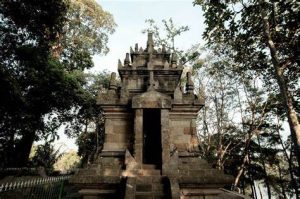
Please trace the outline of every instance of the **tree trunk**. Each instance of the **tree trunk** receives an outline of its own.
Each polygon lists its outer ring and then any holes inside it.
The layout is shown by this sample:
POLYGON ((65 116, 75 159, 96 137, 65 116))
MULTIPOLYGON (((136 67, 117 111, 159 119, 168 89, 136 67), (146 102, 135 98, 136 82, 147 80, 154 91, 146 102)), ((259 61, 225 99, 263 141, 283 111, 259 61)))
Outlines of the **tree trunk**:
POLYGON ((279 122, 277 118, 277 123, 278 123, 276 127, 276 132, 277 132, 279 136, 279 140, 282 147, 283 153, 285 157, 288 162, 289 167, 288 168, 289 173, 291 178, 291 182, 292 180, 294 191, 295 189, 296 198, 299 198, 298 187, 293 171, 293 164, 291 158, 292 157, 289 157, 288 153, 285 147, 282 139, 280 135, 279 124, 279 122))
POLYGON ((290 128, 292 140, 294 145, 294 148, 298 163, 298 169, 300 166, 300 125, 298 117, 296 112, 294 106, 293 98, 287 87, 287 83, 284 76, 284 68, 280 62, 277 54, 277 50, 271 36, 270 29, 269 20, 267 15, 264 9, 264 2, 265 1, 261 0, 259 1, 261 10, 260 11, 261 16, 263 21, 264 29, 264 33, 266 41, 266 43, 270 51, 272 63, 274 68, 274 74, 276 78, 278 85, 279 85, 280 93, 283 99, 283 103, 285 107, 290 128))
POLYGON ((30 152, 34 141, 35 135, 35 133, 33 132, 24 132, 24 134, 20 141, 21 142, 18 142, 15 148, 14 158, 12 158, 14 162, 11 163, 11 166, 18 167, 26 167, 28 163, 30 152))
MULTIPOLYGON (((287 198, 283 182, 283 175, 281 170, 280 163, 278 163, 278 166, 277 164, 278 168, 279 176, 281 189, 282 193, 283 199, 287 199, 287 198)), ((298 199, 298 196, 297 197, 298 199)))
MULTIPOLYGON (((270 186, 269 177, 267 174, 265 159, 266 158, 262 157, 261 158, 261 163, 263 167, 264 173, 265 183, 267 188, 268 198, 271 199, 271 190, 270 186)), ((260 140, 259 135, 257 135, 257 139, 259 147, 259 148, 261 155, 262 156, 262 152, 260 140)))
POLYGON ((248 160, 248 154, 244 154, 246 155, 244 156, 242 164, 240 168, 236 177, 235 178, 234 183, 234 187, 236 188, 239 182, 241 177, 244 172, 246 165, 246 164, 248 160))

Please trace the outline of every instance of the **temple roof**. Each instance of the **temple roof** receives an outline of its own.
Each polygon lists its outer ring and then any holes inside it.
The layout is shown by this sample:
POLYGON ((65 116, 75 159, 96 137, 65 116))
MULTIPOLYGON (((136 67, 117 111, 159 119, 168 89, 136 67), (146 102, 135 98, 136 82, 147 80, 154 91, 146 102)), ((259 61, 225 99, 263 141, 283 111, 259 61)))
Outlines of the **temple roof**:
POLYGON ((175 53, 171 53, 170 50, 166 50, 165 44, 161 46, 163 47, 156 49, 155 47, 153 39, 153 35, 152 33, 148 33, 147 47, 144 50, 141 46, 140 49, 137 43, 135 46, 134 50, 130 47, 130 53, 126 53, 126 55, 123 63, 119 60, 118 64, 118 68, 119 72, 123 70, 134 69, 132 70, 139 69, 146 69, 150 70, 161 69, 177 69, 182 70, 183 68, 181 64, 177 65, 177 57, 175 53))

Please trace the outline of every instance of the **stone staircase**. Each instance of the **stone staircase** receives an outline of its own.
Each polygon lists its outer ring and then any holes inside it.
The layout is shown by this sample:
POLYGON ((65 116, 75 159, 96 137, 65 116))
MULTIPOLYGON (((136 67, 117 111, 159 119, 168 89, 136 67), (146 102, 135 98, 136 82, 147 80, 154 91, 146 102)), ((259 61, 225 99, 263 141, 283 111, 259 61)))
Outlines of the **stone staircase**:
POLYGON ((142 169, 138 171, 138 175, 134 177, 127 177, 125 195, 124 199, 169 199, 171 198, 170 189, 170 185, 169 181, 166 177, 162 176, 161 175, 161 170, 156 169, 153 165, 143 165, 143 169, 142 169))
POLYGON ((167 179, 163 177, 159 176, 140 176, 136 177, 128 177, 126 185, 125 198, 126 199, 170 199, 170 187, 167 179))

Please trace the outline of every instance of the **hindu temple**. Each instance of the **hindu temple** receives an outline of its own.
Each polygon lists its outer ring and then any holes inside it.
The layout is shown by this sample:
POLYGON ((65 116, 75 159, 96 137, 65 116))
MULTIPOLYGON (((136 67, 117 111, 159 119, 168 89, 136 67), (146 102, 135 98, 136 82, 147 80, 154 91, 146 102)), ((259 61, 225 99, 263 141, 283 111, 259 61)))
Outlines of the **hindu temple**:
POLYGON ((171 53, 164 45, 156 49, 151 33, 149 33, 146 47, 142 48, 136 44, 134 48, 130 48, 130 53, 126 53, 123 63, 119 59, 118 68, 120 83, 118 83, 116 73, 111 74, 109 89, 99 91, 97 102, 104 112, 105 118, 105 139, 103 149, 97 156, 97 160, 83 169, 79 169, 71 181, 77 188, 82 199, 116 198, 137 199, 200 199, 231 198, 243 198, 239 195, 222 188, 233 183, 233 177, 225 174, 221 170, 215 169, 203 159, 200 158, 196 128, 196 120, 200 110, 204 105, 204 98, 195 94, 191 73, 187 72, 182 82, 183 67, 179 62, 175 53, 171 53))

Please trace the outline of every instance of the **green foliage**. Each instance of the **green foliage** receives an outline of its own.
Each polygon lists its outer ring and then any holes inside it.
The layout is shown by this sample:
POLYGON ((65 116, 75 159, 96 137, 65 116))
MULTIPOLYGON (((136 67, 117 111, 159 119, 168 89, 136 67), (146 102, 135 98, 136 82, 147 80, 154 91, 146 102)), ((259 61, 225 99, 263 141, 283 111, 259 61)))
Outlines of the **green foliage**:
POLYGON ((70 151, 61 155, 61 157, 56 161, 54 165, 54 169, 57 171, 60 171, 62 173, 66 173, 70 171, 71 171, 79 166, 80 158, 77 154, 77 152, 75 151, 70 151))
POLYGON ((67 4, 61 0, 39 1, 19 0, 15 1, 0 1, 0 95, 2 96, 0 106, 0 127, 1 157, 1 166, 26 166, 29 154, 33 141, 50 134, 54 140, 57 136, 57 129, 65 122, 72 121, 76 114, 67 114, 81 110, 85 110, 83 114, 91 114, 88 108, 95 105, 95 99, 91 96, 96 95, 85 88, 88 83, 82 70, 92 66, 91 56, 95 53, 107 52, 107 38, 113 31, 114 23, 111 15, 103 10, 93 1, 71 1, 67 4), (74 16, 81 16, 75 20, 74 16))
POLYGON ((271 88, 270 92, 280 93, 283 106, 285 109, 285 114, 289 121, 296 151, 296 156, 300 157, 300 143, 296 140, 300 140, 299 123, 295 112, 299 111, 299 95, 300 90, 298 76, 300 72, 299 61, 299 42, 298 35, 300 24, 298 23, 299 13, 299 5, 297 1, 284 1, 280 2, 274 1, 217 1, 211 4, 206 1, 199 0, 193 3, 201 5, 204 12, 206 27, 203 37, 208 41, 208 46, 219 45, 225 45, 229 50, 223 52, 233 58, 234 62, 239 64, 239 70, 243 70, 255 72, 263 77, 263 83, 271 88), (273 86, 276 81, 278 86, 273 86))
POLYGON ((156 22, 152 19, 148 19, 144 22, 148 23, 149 27, 141 31, 144 33, 152 32, 154 37, 155 46, 164 45, 169 49, 173 51, 179 52, 183 52, 178 50, 178 48, 175 48, 175 38, 179 36, 183 33, 189 30, 189 26, 182 26, 176 27, 171 17, 167 20, 164 19, 162 20, 164 33, 163 37, 160 28, 156 22))
POLYGON ((110 74, 106 71, 94 74, 92 73, 87 73, 83 74, 82 78, 85 83, 83 87, 85 91, 85 95, 81 102, 80 107, 66 111, 62 114, 62 118, 66 121, 65 133, 72 137, 77 137, 80 133, 85 132, 87 128, 91 123, 95 125, 99 123, 102 120, 101 109, 100 107, 96 105, 97 96, 100 89, 108 88, 110 78, 110 74))
POLYGON ((77 139, 76 142, 78 146, 78 155, 81 156, 81 164, 82 166, 89 162, 93 162, 95 154, 101 150, 104 140, 104 118, 102 114, 102 110, 96 104, 96 99, 98 92, 104 89, 107 89, 109 85, 110 75, 105 71, 97 74, 86 74, 86 78, 88 83, 85 88, 90 94, 90 100, 86 100, 81 108, 80 108, 78 113, 73 118, 75 119, 65 128, 68 134, 76 135, 77 139))
MULTIPOLYGON (((287 189, 294 183, 290 181, 289 171, 284 168, 284 161, 289 161, 289 155, 285 155, 289 150, 286 145, 282 145, 282 138, 279 132, 282 132, 281 125, 275 122, 280 118, 277 111, 280 107, 275 104, 282 104, 269 92, 270 88, 262 84, 262 78, 251 71, 238 70, 238 64, 223 51, 226 46, 216 45, 207 51, 208 56, 199 65, 195 65, 194 70, 195 85, 199 86, 201 90, 205 90, 205 106, 199 116, 198 126, 199 128, 200 150, 203 157, 214 163, 217 168, 223 169, 228 173, 236 177, 236 185, 241 189, 247 190, 247 186, 253 190, 253 180, 262 182, 271 193, 279 186, 284 187, 285 194, 293 193, 293 189, 287 189), (274 173, 273 165, 276 164, 277 168, 274 173)), ((274 194, 278 195, 282 195, 282 189, 274 194)))
POLYGON ((235 1, 217 1, 212 4, 200 0, 193 3, 200 5, 204 12, 206 28, 203 36, 207 40, 209 45, 213 45, 216 43, 225 44, 233 50, 232 56, 236 62, 241 63, 245 69, 255 69, 268 75, 266 79, 274 78, 274 73, 268 69, 273 68, 265 39, 264 29, 261 16, 262 10, 266 11, 270 25, 270 29, 274 43, 275 43, 279 58, 283 62, 290 58, 291 63, 289 65, 288 74, 285 75, 293 84, 296 79, 295 72, 299 71, 299 60, 297 60, 297 55, 299 52, 299 40, 297 40, 297 29, 299 29, 299 23, 297 23, 299 15, 299 6, 297 1, 280 2, 272 1, 261 5, 259 1, 247 1, 243 2, 235 1))
POLYGON ((92 163, 95 159, 95 155, 103 148, 98 148, 98 144, 100 144, 100 141, 102 146, 103 142, 103 137, 99 137, 102 135, 100 134, 104 135, 104 132, 99 132, 96 131, 92 132, 84 132, 80 134, 76 141, 76 143, 78 146, 78 154, 81 158, 81 164, 80 162, 81 167, 85 166, 88 163, 92 163))
POLYGON ((171 17, 168 20, 164 19, 162 21, 162 29, 161 27, 157 22, 152 19, 148 19, 145 21, 148 25, 148 27, 142 30, 142 33, 146 34, 144 33, 152 32, 155 45, 160 46, 165 45, 166 48, 171 51, 175 53, 179 58, 183 65, 184 64, 188 63, 193 64, 193 62, 199 58, 200 54, 199 49, 200 49, 200 45, 198 44, 191 46, 191 48, 185 52, 181 49, 175 47, 175 41, 179 36, 185 32, 189 31, 189 27, 187 26, 176 26, 171 17))
MULTIPOLYGON (((24 164, 25 159, 28 157, 32 142, 35 137, 35 131, 40 130, 44 128, 43 115, 55 108, 62 110, 62 104, 57 97, 67 89, 75 90, 78 83, 64 72, 62 67, 58 61, 50 57, 50 48, 55 39, 57 32, 61 31, 62 25, 65 19, 63 14, 66 10, 66 6, 63 2, 54 0, 45 2, 45 1, 36 2, 22 0, 18 1, 2 1, 0 7, 0 29, 1 33, 0 46, 0 79, 1 83, 0 88, 0 96, 8 96, 2 99, 0 107, 1 112, 0 123, 2 145, 5 155, 4 164, 10 164, 14 160, 19 159, 19 164, 24 164), (23 158, 19 157, 15 149, 18 149, 20 156, 24 151, 23 158)), ((69 98, 73 98, 74 93, 69 98)), ((70 103, 65 105, 67 107, 70 103)))
MULTIPOLYGON (((270 186, 273 184, 270 178, 270 170, 268 165, 272 165, 279 159, 273 158, 267 154, 271 154, 275 157, 284 157, 289 163, 289 177, 277 173, 278 179, 290 178, 291 182, 286 184, 281 184, 281 192, 276 194, 283 194, 285 198, 287 193, 295 191, 297 197, 299 192, 295 177, 299 174, 300 152, 299 133, 299 120, 297 114, 299 111, 299 80, 298 76, 299 72, 299 42, 298 35, 300 24, 297 22, 299 17, 299 5, 297 1, 215 1, 213 2, 197 0, 193 3, 201 6, 204 12, 206 28, 203 36, 208 42, 208 46, 211 50, 223 46, 217 55, 221 54, 225 62, 216 62, 215 70, 222 70, 223 74, 232 74, 230 78, 240 77, 243 81, 238 80, 244 87, 245 94, 241 95, 248 97, 245 105, 243 101, 242 129, 240 128, 240 132, 246 132, 250 133, 247 139, 251 138, 245 148, 244 157, 248 156, 247 169, 243 172, 244 177, 255 179, 260 178, 264 180, 269 192, 269 199, 271 196, 270 186), (291 131, 291 136, 293 143, 292 149, 290 150, 284 146, 281 135, 282 131, 275 122, 277 118, 288 119, 291 131), (298 169, 293 169, 295 164, 294 158, 298 158, 298 169), (291 190, 286 189, 287 184, 292 185, 293 189, 291 190), (255 86, 251 82, 255 79, 259 80, 255 86), (257 131, 252 138, 251 132, 257 131), (278 145, 281 145, 280 149, 278 149, 278 145)), ((235 151, 230 150, 233 154, 237 154, 239 150, 235 151)), ((282 163, 277 166, 282 168, 282 163)))
POLYGON ((67 69, 70 70, 78 69, 81 70, 87 68, 89 68, 93 66, 92 56, 95 54, 106 54, 109 50, 107 45, 108 41, 108 36, 113 33, 116 25, 111 14, 103 10, 99 4, 94 0, 70 0, 68 3, 68 9, 66 14, 67 20, 63 27, 63 31, 58 37, 57 43, 53 47, 53 54, 61 59, 67 69))
POLYGON ((50 144, 50 142, 46 142, 43 144, 37 145, 33 153, 34 154, 31 159, 31 164, 35 167, 44 167, 50 174, 54 169, 54 165, 62 155, 59 150, 60 149, 55 150, 53 146, 53 145, 50 144))

